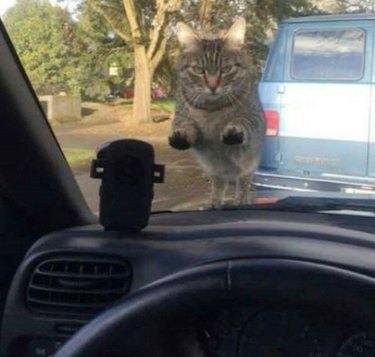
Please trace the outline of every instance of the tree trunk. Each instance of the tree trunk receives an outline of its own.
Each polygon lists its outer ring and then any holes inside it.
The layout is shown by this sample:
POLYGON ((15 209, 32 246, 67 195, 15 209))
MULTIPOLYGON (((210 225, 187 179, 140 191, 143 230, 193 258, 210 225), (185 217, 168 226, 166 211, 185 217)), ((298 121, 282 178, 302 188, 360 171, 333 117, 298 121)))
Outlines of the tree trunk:
POLYGON ((133 115, 133 121, 141 124, 144 123, 148 123, 152 122, 151 111, 151 86, 153 73, 152 75, 150 67, 150 62, 147 56, 145 47, 141 45, 135 45, 135 87, 134 92, 133 115))

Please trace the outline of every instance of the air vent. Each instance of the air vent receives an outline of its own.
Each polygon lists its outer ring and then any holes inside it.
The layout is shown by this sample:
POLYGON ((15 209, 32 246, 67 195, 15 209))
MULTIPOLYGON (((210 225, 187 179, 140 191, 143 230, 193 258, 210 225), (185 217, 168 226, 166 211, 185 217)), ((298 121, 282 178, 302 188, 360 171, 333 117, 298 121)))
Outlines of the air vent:
POLYGON ((39 313, 69 315, 86 315, 91 316, 96 314, 103 310, 109 305, 123 296, 128 292, 130 286, 131 276, 130 264, 119 260, 105 259, 100 259, 89 257, 68 257, 66 258, 56 258, 47 260, 40 263, 33 272, 30 278, 27 290, 27 304, 30 309, 39 313))

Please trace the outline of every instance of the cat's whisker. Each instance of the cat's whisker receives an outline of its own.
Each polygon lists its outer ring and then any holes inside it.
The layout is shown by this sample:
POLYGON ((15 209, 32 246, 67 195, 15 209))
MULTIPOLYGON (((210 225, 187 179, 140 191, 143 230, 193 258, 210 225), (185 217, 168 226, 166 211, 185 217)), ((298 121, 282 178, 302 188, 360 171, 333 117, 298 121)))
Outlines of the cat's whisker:
POLYGON ((199 108, 202 104, 201 105, 202 99, 201 101, 202 97, 202 94, 200 94, 196 96, 196 104, 197 102, 196 106, 199 108))
POLYGON ((242 109, 247 110, 247 109, 244 104, 233 95, 234 94, 229 93, 228 95, 232 98, 234 102, 233 104, 238 104, 242 109))
POLYGON ((235 102, 232 98, 231 94, 230 93, 226 93, 225 95, 225 99, 227 100, 228 105, 233 106, 231 107, 235 106, 235 102))
MULTIPOLYGON (((252 135, 256 134, 257 130, 257 126, 252 119, 251 117, 250 120, 246 121, 246 125, 245 127, 250 130, 252 135)), ((235 103, 241 106, 245 109, 245 107, 234 95, 230 94, 229 94, 231 98, 232 98, 235 103)))
POLYGON ((197 103, 198 99, 199 96, 194 96, 193 101, 192 99, 192 103, 193 107, 198 107, 197 103))
POLYGON ((195 101, 198 95, 194 93, 186 93, 185 101, 183 101, 184 109, 189 109, 189 103, 194 106, 195 106, 195 101))

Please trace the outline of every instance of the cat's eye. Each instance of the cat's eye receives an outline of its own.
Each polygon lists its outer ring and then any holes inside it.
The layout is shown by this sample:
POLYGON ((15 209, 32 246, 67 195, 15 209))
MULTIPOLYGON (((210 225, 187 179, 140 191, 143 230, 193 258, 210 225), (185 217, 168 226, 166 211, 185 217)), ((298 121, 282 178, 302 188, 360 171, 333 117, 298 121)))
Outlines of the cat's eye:
POLYGON ((226 74, 224 73, 228 73, 232 70, 232 66, 230 65, 226 66, 225 65, 222 69, 221 67, 221 73, 226 74))
POLYGON ((203 74, 204 72, 204 68, 199 66, 193 66, 192 68, 195 73, 199 74, 203 74))

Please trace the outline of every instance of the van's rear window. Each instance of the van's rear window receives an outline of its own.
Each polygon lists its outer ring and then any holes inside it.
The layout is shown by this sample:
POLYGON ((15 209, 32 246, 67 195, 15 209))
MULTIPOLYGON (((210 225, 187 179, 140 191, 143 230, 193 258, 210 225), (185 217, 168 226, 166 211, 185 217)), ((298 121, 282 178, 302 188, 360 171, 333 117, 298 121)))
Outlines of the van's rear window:
POLYGON ((358 80, 362 78, 364 65, 365 39, 365 33, 362 29, 356 28, 347 28, 345 29, 307 30, 297 31, 294 36, 292 58, 291 75, 293 79, 309 80, 358 80))

